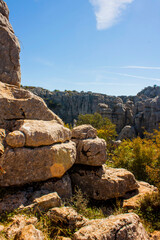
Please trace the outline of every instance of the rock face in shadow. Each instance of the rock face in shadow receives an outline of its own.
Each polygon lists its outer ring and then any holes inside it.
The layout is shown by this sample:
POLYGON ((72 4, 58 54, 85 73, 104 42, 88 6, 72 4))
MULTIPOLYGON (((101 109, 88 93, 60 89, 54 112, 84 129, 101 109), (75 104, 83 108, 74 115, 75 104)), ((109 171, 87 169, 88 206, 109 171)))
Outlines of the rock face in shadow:
POLYGON ((92 114, 96 112, 100 113, 104 117, 108 117, 116 126, 118 134, 127 124, 134 128, 137 134, 143 135, 144 129, 148 131, 153 131, 154 128, 158 129, 158 125, 160 124, 160 108, 159 110, 160 87, 155 86, 153 87, 148 87, 146 88, 135 96, 122 96, 118 97, 95 93, 89 92, 83 92, 69 91, 61 92, 56 90, 52 92, 45 89, 40 88, 26 87, 35 94, 43 98, 46 103, 47 103, 48 107, 61 117, 66 123, 74 123, 74 119, 77 119, 79 114, 92 114))
POLYGON ((19 86, 20 86, 21 76, 19 59, 20 47, 19 42, 16 36, 15 35, 11 25, 9 22, 9 12, 8 8, 6 4, 3 0, 0 0, 0 81, 14 85, 19 86))

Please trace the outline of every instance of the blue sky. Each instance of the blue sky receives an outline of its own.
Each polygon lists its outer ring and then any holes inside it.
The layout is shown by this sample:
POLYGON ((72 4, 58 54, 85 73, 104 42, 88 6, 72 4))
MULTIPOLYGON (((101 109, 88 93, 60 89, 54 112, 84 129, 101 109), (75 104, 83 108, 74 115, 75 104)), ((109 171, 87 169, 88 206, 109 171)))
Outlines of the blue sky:
POLYGON ((51 90, 66 90, 89 91, 103 93, 110 95, 134 95, 147 86, 160 85, 160 0, 13 0, 6 0, 10 11, 10 21, 19 40, 21 45, 21 59, 22 85, 39 86, 51 90))

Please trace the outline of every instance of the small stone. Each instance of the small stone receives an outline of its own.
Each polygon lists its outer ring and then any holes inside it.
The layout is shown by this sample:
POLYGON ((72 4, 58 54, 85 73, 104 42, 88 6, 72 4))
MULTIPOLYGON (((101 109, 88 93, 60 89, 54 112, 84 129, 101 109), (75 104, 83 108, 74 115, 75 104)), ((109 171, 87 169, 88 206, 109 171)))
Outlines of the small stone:
POLYGON ((88 220, 84 217, 76 212, 72 207, 62 207, 60 208, 53 208, 48 211, 47 215, 53 222, 58 224, 60 222, 62 224, 66 225, 71 229, 79 228, 85 225, 88 220))
POLYGON ((56 207, 60 207, 61 205, 61 199, 56 192, 52 193, 51 193, 35 199, 34 202, 40 211, 47 211, 51 208, 56 207))
POLYGON ((17 130, 17 131, 10 132, 7 136, 6 139, 7 144, 13 148, 17 148, 22 147, 25 145, 25 136, 22 132, 17 130))

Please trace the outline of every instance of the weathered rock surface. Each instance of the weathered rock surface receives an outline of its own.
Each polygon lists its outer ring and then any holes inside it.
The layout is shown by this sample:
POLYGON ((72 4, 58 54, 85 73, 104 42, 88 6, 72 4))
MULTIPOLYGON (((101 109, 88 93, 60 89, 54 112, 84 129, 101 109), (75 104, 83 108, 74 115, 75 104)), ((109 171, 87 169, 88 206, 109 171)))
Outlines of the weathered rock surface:
POLYGON ((52 193, 49 194, 45 195, 44 195, 41 197, 34 199, 34 202, 38 210, 42 211, 46 211, 50 209, 51 208, 56 207, 60 207, 62 203, 61 200, 61 199, 56 192, 52 193))
POLYGON ((75 142, 76 142, 77 153, 76 164, 83 164, 93 166, 99 166, 103 165, 106 161, 107 160, 106 147, 106 141, 97 137, 93 139, 77 140, 71 139, 75 142))
MULTIPOLYGON (((63 127, 63 125, 57 124, 55 120, 53 121, 32 120, 31 120, 21 120, 17 121, 14 127, 14 129, 16 129, 22 132, 25 136, 25 146, 30 147, 34 147, 51 145, 55 143, 65 142, 71 139, 71 131, 67 128, 63 127)), ((11 132, 9 135, 12 134, 11 132)))
POLYGON ((26 226, 15 236, 15 240, 44 240, 44 236, 42 232, 40 230, 36 229, 34 225, 31 224, 26 226))
POLYGON ((72 133, 72 138, 75 139, 86 139, 90 138, 92 139, 96 138, 97 134, 97 130, 90 125, 86 125, 88 124, 84 125, 81 125, 77 127, 73 128, 72 133))
POLYGON ((139 187, 136 191, 134 191, 131 193, 127 193, 124 197, 125 200, 123 202, 123 208, 128 209, 136 209, 139 205, 139 201, 147 194, 152 194, 158 191, 158 189, 152 185, 151 185, 148 183, 140 181, 138 181, 139 187))
POLYGON ((73 186, 77 186, 90 197, 93 199, 98 200, 105 200, 124 196, 126 192, 131 191, 137 189, 139 187, 132 173, 124 169, 121 169, 109 168, 105 165, 101 166, 103 167, 99 167, 73 166, 70 172, 71 179, 73 186))
POLYGON ((12 221, 10 225, 4 230, 5 232, 5 236, 6 234, 7 239, 13 239, 17 233, 19 233, 26 225, 35 224, 39 221, 38 220, 36 217, 32 217, 28 218, 24 215, 16 215, 10 220, 12 221))
POLYGON ((118 133, 127 125, 134 126, 137 134, 142 134, 144 130, 151 131, 156 128, 157 129, 160 122, 160 114, 159 105, 160 89, 158 85, 153 87, 148 87, 146 88, 135 96, 122 96, 118 97, 110 96, 103 94, 94 93, 90 92, 84 93, 86 92, 67 91, 63 92, 57 91, 52 92, 41 88, 32 88, 26 87, 31 91, 44 99, 50 109, 52 110, 59 116, 67 123, 74 123, 74 119, 77 119, 79 114, 92 114, 98 111, 103 117, 107 117, 116 125, 118 133))
POLYGON ((75 233, 73 239, 76 240, 114 240, 112 239, 121 240, 149 240, 149 237, 141 223, 139 217, 135 214, 132 213, 128 214, 124 214, 110 217, 105 219, 101 219, 88 221, 87 225, 83 227, 78 231, 75 233))
POLYGON ((5 128, 14 127, 9 124, 13 121, 21 119, 31 119, 48 121, 52 120, 56 120, 58 123, 63 124, 62 120, 56 115, 48 109, 46 105, 42 99, 36 96, 30 92, 23 89, 20 89, 16 87, 11 86, 7 84, 0 82, 0 107, 1 105, 0 114, 0 127, 5 126, 5 128))
POLYGON ((0 81, 14 85, 20 86, 21 76, 19 59, 20 47, 17 37, 16 37, 12 28, 9 22, 9 12, 8 8, 6 4, 3 0, 0 0, 0 29, 1 27, 0 36, 0 81))
POLYGON ((76 152, 75 143, 69 142, 70 143, 54 144, 56 145, 47 146, 36 148, 30 149, 32 148, 15 148, 13 149, 7 148, 0 160, 1 165, 6 170, 6 174, 0 176, 0 186, 4 186, 21 185, 27 183, 39 181, 44 181, 50 178, 57 177, 62 177, 69 168, 74 164, 76 157, 76 152))
POLYGON ((106 144, 105 140, 101 139, 97 137, 97 132, 95 128, 94 128, 90 125, 83 125, 73 128, 72 133, 72 142, 73 140, 76 144, 77 151, 76 164, 83 164, 93 166, 100 166, 106 162, 107 155, 106 154, 106 144))
POLYGON ((59 208, 53 208, 49 210, 47 214, 48 216, 51 220, 52 221, 57 224, 60 223, 66 226, 66 225, 71 229, 80 228, 84 226, 87 222, 88 220, 83 216, 77 213, 73 208, 69 207, 63 207, 59 208))

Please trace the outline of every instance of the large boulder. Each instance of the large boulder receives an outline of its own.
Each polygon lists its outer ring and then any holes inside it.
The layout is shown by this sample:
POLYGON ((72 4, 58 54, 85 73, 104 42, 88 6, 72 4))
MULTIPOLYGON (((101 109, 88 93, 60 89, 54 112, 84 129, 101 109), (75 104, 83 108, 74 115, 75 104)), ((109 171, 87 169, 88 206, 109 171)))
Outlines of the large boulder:
POLYGON ((112 216, 108 218, 104 219, 100 219, 92 220, 88 221, 87 225, 81 228, 80 230, 75 233, 73 239, 76 240, 114 240, 112 239, 121 240, 149 240, 149 237, 143 226, 140 221, 139 217, 135 214, 134 213, 130 213, 128 214, 123 214, 115 216, 112 216))
POLYGON ((72 184, 73 186, 77 186, 91 198, 97 200, 106 200, 119 197, 123 197, 127 191, 128 192, 137 189, 139 186, 136 181, 133 174, 127 170, 123 169, 110 168, 105 165, 101 167, 73 166, 71 170, 70 169, 70 173, 72 184))
POLYGON ((0 0, 0 29, 1 27, 0 36, 0 81, 14 85, 19 86, 20 86, 21 78, 20 64, 19 59, 20 47, 19 42, 13 31, 12 27, 9 22, 9 12, 8 8, 6 4, 3 0, 0 0))
POLYGON ((107 155, 106 154, 106 144, 105 140, 101 139, 97 137, 97 132, 95 128, 94 128, 90 125, 81 125, 72 129, 72 142, 73 140, 76 144, 77 152, 76 164, 81 164, 93 166, 100 166, 106 162, 107 155))
POLYGON ((76 164, 81 164, 93 166, 99 166, 103 165, 106 161, 107 160, 106 147, 106 143, 104 139, 101 139, 97 137, 93 139, 76 140, 71 139, 76 142, 77 153, 76 164))
POLYGON ((76 152, 75 143, 70 142, 68 143, 56 144, 54 145, 35 148, 16 148, 12 149, 8 147, 3 155, 0 160, 1 165, 5 170, 7 174, 0 175, 0 186, 22 185, 22 184, 39 181, 44 181, 50 178, 57 177, 59 178, 63 176, 68 169, 74 164, 76 157, 76 152))

